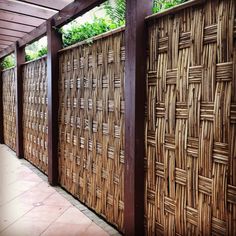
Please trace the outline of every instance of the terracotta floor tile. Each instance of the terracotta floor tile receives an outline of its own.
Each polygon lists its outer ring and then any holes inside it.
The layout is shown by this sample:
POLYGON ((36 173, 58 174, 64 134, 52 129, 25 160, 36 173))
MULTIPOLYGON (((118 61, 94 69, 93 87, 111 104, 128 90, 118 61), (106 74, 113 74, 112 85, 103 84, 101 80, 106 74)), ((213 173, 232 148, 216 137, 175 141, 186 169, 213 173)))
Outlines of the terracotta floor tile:
MULTIPOLYGON (((49 228, 41 235, 44 236, 78 236, 83 235, 83 234, 86 230, 86 228, 79 226, 81 225, 73 224, 57 223, 53 223, 53 224, 49 226, 49 228)), ((97 235, 92 235, 95 236, 97 235)))
POLYGON ((14 200, 3 206, 0 209, 1 214, 0 215, 0 231, 4 229, 11 224, 20 218, 32 209, 33 207, 32 205, 21 203, 14 200))
POLYGON ((36 203, 34 208, 26 214, 23 216, 26 218, 34 220, 41 220, 51 222, 55 221, 55 220, 65 212, 68 207, 58 206, 47 206, 40 202, 38 203, 36 203))
POLYGON ((69 201, 59 194, 59 193, 56 192, 51 195, 45 200, 44 199, 44 203, 45 205, 54 206, 72 206, 72 205, 69 201))
POLYGON ((99 236, 109 236, 109 234, 107 233, 101 228, 94 223, 92 223, 87 229, 84 233, 83 236, 96 236, 94 235, 99 236))
POLYGON ((18 199, 22 202, 28 203, 31 204, 39 202, 43 202, 46 199, 51 195, 54 193, 49 191, 48 192, 44 192, 39 189, 33 188, 35 189, 32 189, 24 193, 17 197, 17 199, 18 199))
POLYGON ((90 225, 93 222, 90 219, 76 208, 74 207, 70 207, 58 218, 56 222, 61 223, 68 223, 82 225, 85 227, 90 225))
POLYGON ((5 145, 0 145, 0 227, 0 236, 54 236, 107 236, 107 233, 93 222, 85 215, 75 207, 46 182, 44 181, 30 169, 18 160, 13 152, 8 150, 5 145))
POLYGON ((56 192, 56 190, 50 186, 47 182, 44 181, 38 184, 38 185, 31 189, 31 191, 39 191, 43 193, 49 193, 51 194, 56 192))
POLYGON ((42 232, 46 230, 50 223, 46 221, 34 221, 27 219, 21 219, 11 225, 5 230, 1 233, 1 236, 39 236, 42 232))

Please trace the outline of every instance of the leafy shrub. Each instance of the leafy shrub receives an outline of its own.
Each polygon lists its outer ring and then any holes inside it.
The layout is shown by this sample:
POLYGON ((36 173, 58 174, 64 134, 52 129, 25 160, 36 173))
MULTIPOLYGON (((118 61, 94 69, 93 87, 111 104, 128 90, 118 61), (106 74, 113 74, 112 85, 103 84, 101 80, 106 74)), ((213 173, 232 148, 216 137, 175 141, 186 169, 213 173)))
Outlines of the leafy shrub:
POLYGON ((104 18, 94 18, 94 22, 90 23, 86 23, 82 25, 77 25, 76 23, 72 24, 72 26, 70 29, 62 31, 63 37, 63 43, 65 47, 69 46, 76 43, 90 38, 108 31, 116 28, 120 26, 119 24, 111 21, 104 18))
POLYGON ((15 66, 15 62, 14 55, 12 54, 8 56, 4 58, 4 59, 1 64, 2 69, 7 69, 15 66))
POLYGON ((153 3, 153 12, 156 13, 172 7, 187 1, 188 0, 154 0, 153 3))
POLYGON ((39 50, 35 52, 36 51, 31 51, 27 53, 26 53, 25 57, 25 61, 29 61, 34 60, 43 56, 47 54, 47 47, 44 47, 39 50))
POLYGON ((125 0, 112 0, 114 1, 108 0, 109 1, 105 2, 103 6, 106 13, 112 21, 119 25, 124 25, 125 23, 126 5, 125 0))

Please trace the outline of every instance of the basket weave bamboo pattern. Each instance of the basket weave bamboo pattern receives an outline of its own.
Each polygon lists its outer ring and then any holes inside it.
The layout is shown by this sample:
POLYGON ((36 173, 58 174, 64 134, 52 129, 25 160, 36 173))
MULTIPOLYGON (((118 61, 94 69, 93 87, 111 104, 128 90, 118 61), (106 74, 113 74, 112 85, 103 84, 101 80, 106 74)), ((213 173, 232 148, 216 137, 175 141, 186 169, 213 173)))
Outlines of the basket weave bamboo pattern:
POLYGON ((60 56, 60 76, 59 93, 60 97, 59 102, 60 106, 59 111, 59 147, 60 183, 64 187, 76 197, 120 229, 122 230, 123 225, 124 195, 124 175, 123 177, 124 165, 124 59, 124 31, 111 34, 96 40, 91 44, 83 44, 71 49, 62 52, 60 56))
POLYGON ((47 64, 46 58, 41 58, 41 59, 28 63, 23 66, 23 97, 24 95, 23 104, 23 120, 24 148, 24 157, 44 172, 47 173, 48 165, 47 140, 47 134, 48 130, 47 125, 47 64))
POLYGON ((15 74, 15 70, 13 67, 12 69, 6 70, 2 72, 3 88, 3 109, 4 129, 4 143, 8 146, 13 150, 16 151, 16 87, 15 74))
POLYGON ((149 49, 147 83, 146 150, 146 221, 147 235, 236 235, 236 27, 235 0, 210 0, 198 6, 185 9, 178 13, 149 19, 149 49))

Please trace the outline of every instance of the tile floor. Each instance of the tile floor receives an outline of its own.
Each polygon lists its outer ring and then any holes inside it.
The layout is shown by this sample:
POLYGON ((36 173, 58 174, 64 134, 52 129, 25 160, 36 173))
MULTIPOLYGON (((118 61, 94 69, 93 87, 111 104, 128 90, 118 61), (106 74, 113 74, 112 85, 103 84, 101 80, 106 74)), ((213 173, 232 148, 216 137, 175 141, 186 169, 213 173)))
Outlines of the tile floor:
MULTIPOLYGON (((45 236, 72 236, 76 235, 87 236, 95 236, 118 235, 114 229, 105 223, 81 204, 77 201, 74 200, 75 204, 79 204, 81 208, 89 215, 94 216, 89 218, 72 203, 63 196, 69 195, 59 189, 49 186, 45 177, 44 180, 35 173, 30 167, 23 163, 23 161, 16 158, 15 153, 10 150, 5 145, 0 145, 0 236, 36 236, 40 235, 45 236), (103 227, 109 229, 112 234, 110 234, 95 223, 96 216, 103 227)), ((71 196, 69 198, 73 199, 71 196)))

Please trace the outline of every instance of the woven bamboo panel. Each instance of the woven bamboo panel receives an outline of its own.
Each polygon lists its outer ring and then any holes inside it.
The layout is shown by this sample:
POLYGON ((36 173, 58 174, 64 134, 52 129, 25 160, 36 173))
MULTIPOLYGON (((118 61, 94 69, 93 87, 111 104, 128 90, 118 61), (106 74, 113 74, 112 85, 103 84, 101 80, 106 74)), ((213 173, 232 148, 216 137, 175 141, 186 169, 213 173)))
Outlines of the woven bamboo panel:
POLYGON ((124 194, 124 112, 124 63, 125 59, 124 50, 124 32, 120 31, 95 40, 92 44, 83 44, 68 50, 62 52, 60 56, 60 76, 59 93, 60 97, 59 102, 60 106, 59 111, 59 151, 60 181, 61 185, 92 209, 122 230, 123 226, 124 194))
POLYGON ((3 88, 3 109, 4 129, 4 143, 8 146, 13 150, 16 151, 16 87, 15 74, 15 70, 13 67, 12 69, 6 70, 2 72, 3 88))
POLYGON ((146 150, 146 194, 145 199, 147 235, 236 235, 236 37, 235 0, 208 0, 203 5, 187 8, 177 13, 150 19, 149 24, 149 49, 147 83, 146 150))
POLYGON ((47 145, 47 134, 48 130, 47 125, 47 68, 46 59, 45 57, 38 60, 28 63, 23 66, 23 122, 24 144, 24 157, 44 172, 47 173, 48 160, 47 145))

